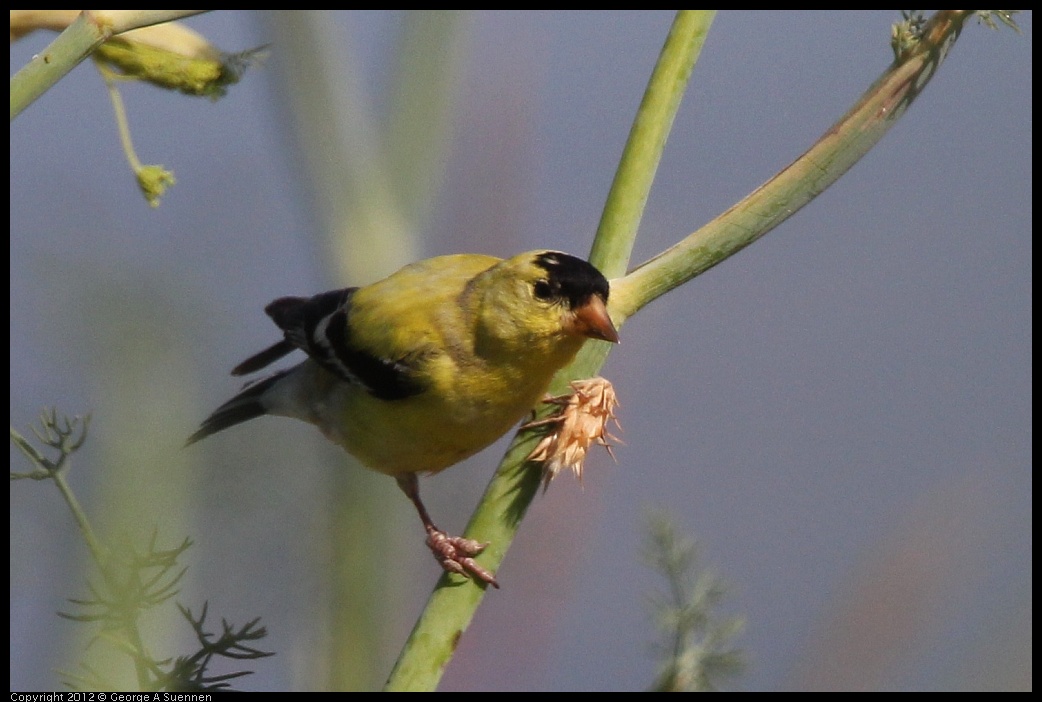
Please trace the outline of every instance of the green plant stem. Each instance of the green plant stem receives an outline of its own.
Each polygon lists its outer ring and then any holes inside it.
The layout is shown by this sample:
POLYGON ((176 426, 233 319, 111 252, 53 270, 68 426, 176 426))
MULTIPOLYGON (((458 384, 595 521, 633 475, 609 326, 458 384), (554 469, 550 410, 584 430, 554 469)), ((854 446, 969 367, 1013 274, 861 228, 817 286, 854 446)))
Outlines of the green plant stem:
MULTIPOLYGON (((734 254, 771 230, 825 189, 862 157, 903 113, 934 74, 971 11, 941 11, 925 25, 921 42, 888 68, 851 110, 803 156, 717 219, 621 279, 613 280, 610 309, 617 326, 649 302, 734 254)), ((389 679, 387 690, 433 690, 485 590, 471 582, 460 584, 445 576, 440 580, 389 679)), ((647 196, 641 184, 649 186, 657 162, 656 143, 660 149, 674 114, 664 110, 655 116, 643 112, 645 105, 678 103, 679 97, 663 100, 651 96, 660 86, 650 85, 630 138, 636 134, 650 143, 627 145, 625 153, 652 173, 617 176, 594 247, 595 264, 612 273, 623 268, 618 258, 628 256, 632 241, 609 239, 635 227, 647 196), (668 120, 655 126, 639 123, 656 118, 668 120)), ((516 437, 487 490, 464 535, 491 544, 478 560, 495 572, 539 486, 539 471, 526 469, 525 459, 537 439, 522 432, 516 437)), ((560 389, 568 380, 597 373, 609 350, 607 343, 588 343, 572 365, 559 374, 554 387, 560 389)), ((681 37, 677 28, 695 17, 682 12, 678 16, 654 75, 658 76, 676 40, 694 52, 694 36, 681 37)), ((674 91, 683 92, 687 72, 675 73, 674 91)), ((703 15, 696 27, 702 36, 710 19, 703 15)))
POLYGON ((750 244, 790 217, 839 178, 876 144, 904 112, 933 76, 973 10, 939 11, 925 24, 920 42, 891 65, 860 98, 855 105, 804 154, 741 201, 677 244, 640 266, 622 279, 612 281, 610 312, 617 325, 652 301, 721 262, 750 244))
POLYGON ((626 270, 639 225, 666 142, 695 63, 698 58, 715 15, 715 11, 679 11, 649 81, 626 142, 614 180, 608 194, 589 259, 608 278, 618 277, 626 270))
POLYGON ((53 478, 54 482, 73 515, 91 553, 93 560, 101 568, 107 559, 107 551, 98 538, 90 524, 85 512, 72 491, 63 473, 54 473, 53 478))
POLYGON ((37 436, 47 445, 58 450, 58 457, 54 460, 49 460, 17 431, 12 427, 10 431, 11 440, 23 453, 35 469, 28 473, 11 473, 11 480, 29 478, 36 480, 53 480, 70 509, 96 563, 100 565, 105 562, 108 553, 92 528, 85 512, 75 496, 65 477, 71 467, 71 456, 85 441, 91 415, 71 421, 66 420, 64 431, 59 423, 57 411, 49 412, 45 411, 42 416, 42 433, 37 431, 37 436), (82 435, 76 441, 66 442, 72 434, 75 422, 83 421, 82 435))
MULTIPOLYGON (((624 157, 607 202, 594 250, 598 264, 605 270, 624 270, 645 202, 669 130, 714 13, 705 11, 680 11, 677 16, 664 45, 624 151, 624 157)), ((463 631, 467 628, 485 591, 471 581, 463 582, 445 575, 439 581, 388 679, 385 690, 414 691, 435 689, 463 631)), ((490 544, 479 560, 494 571, 498 567, 540 485, 540 471, 527 469, 525 459, 535 443, 534 435, 515 442, 490 484, 464 534, 490 544)), ((582 377, 573 363, 572 371, 563 371, 558 378, 582 377)), ((600 341, 601 353, 606 353, 607 344, 600 341)))
POLYGON ((85 10, 41 52, 37 54, 11 78, 10 107, 10 120, 14 118, 107 40, 126 31, 175 20, 200 13, 206 10, 85 10))
MULTIPOLYGON (((54 460, 49 460, 12 427, 10 431, 11 439, 35 467, 33 471, 26 473, 11 473, 12 479, 52 480, 68 506, 88 546, 92 558, 103 578, 118 590, 120 586, 120 576, 113 568, 112 553, 97 536, 66 478, 72 464, 71 456, 85 441, 89 415, 83 418, 83 429, 79 439, 70 441, 75 423, 66 419, 62 428, 56 410, 49 413, 44 412, 42 420, 43 428, 37 435, 45 444, 58 450, 58 457, 54 460)), ((136 610, 128 610, 127 616, 120 618, 120 629, 126 637, 132 653, 139 689, 145 689, 149 681, 147 655, 138 625, 138 614, 136 610)))
POLYGON ((421 231, 446 169, 444 165, 452 134, 453 118, 469 44, 468 35, 474 22, 472 14, 465 11, 416 10, 403 13, 400 39, 395 54, 399 58, 394 70, 386 123, 381 134, 387 168, 395 193, 396 210, 402 211, 409 231, 421 231))
MULTIPOLYGON (((117 578, 111 570, 111 560, 109 551, 97 537, 87 518, 86 514, 65 478, 65 470, 53 473, 53 480, 73 515, 87 544, 96 566, 106 580, 117 578)), ((138 616, 135 612, 122 619, 120 628, 133 652, 132 658, 139 689, 146 689, 149 681, 149 673, 144 661, 148 659, 148 654, 140 633, 138 616)))
POLYGON ((106 85, 112 104, 118 132, 123 150, 129 164, 135 175, 142 169, 143 165, 137 155, 131 137, 129 123, 127 119, 125 105, 123 101, 117 84, 118 76, 109 68, 97 62, 97 67, 106 85))

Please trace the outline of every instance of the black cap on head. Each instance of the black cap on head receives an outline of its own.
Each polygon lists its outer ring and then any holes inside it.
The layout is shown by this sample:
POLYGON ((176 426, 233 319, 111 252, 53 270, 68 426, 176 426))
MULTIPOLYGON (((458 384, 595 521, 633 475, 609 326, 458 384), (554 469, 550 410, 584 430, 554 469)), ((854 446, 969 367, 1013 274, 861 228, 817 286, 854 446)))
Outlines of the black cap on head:
POLYGON ((591 295, 595 294, 606 302, 609 294, 609 285, 607 279, 590 263, 577 257, 562 252, 548 251, 536 255, 535 264, 547 271, 546 289, 541 296, 545 298, 567 299, 569 308, 575 309, 588 301, 591 295))

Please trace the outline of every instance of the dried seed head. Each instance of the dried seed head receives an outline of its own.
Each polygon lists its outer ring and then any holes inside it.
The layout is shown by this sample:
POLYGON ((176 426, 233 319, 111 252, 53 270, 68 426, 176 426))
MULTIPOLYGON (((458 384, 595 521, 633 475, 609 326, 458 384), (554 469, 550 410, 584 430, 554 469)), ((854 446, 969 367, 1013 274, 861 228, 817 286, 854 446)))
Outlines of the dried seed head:
POLYGON ((613 421, 621 429, 613 410, 619 404, 612 384, 606 379, 598 377, 570 382, 573 390, 571 394, 550 398, 544 401, 559 407, 549 417, 524 424, 522 429, 546 426, 550 428, 525 460, 543 462, 543 491, 563 468, 570 468, 581 482, 585 458, 590 447, 595 444, 605 446, 609 454, 614 458, 610 441, 622 442, 606 430, 609 421, 613 421))

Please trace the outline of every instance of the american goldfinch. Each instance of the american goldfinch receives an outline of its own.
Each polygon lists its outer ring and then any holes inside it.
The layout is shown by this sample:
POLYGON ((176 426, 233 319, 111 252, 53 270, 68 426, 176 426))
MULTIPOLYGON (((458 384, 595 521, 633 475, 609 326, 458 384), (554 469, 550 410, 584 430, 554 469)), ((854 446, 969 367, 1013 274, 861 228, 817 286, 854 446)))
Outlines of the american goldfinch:
POLYGON ((587 338, 617 343, 618 335, 606 309, 610 284, 596 268, 582 259, 556 251, 533 251, 507 259, 471 254, 440 256, 406 266, 387 278, 365 287, 336 290, 311 297, 283 297, 272 302, 264 309, 284 334, 284 339, 239 364, 232 375, 251 374, 299 348, 309 356, 302 363, 254 382, 215 411, 188 440, 188 445, 229 427, 265 414, 293 417, 313 424, 367 467, 392 476, 417 509, 427 533, 427 544, 445 570, 471 576, 497 587, 495 577, 473 560, 488 545, 447 534, 435 526, 419 496, 417 473, 436 473, 480 451, 508 431, 543 397, 554 374, 574 357, 587 338))

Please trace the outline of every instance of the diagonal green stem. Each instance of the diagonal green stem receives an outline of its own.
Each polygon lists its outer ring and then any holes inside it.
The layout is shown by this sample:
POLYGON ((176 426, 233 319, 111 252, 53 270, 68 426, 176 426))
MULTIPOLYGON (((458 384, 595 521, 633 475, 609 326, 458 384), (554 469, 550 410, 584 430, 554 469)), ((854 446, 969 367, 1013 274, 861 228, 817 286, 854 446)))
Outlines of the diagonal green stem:
MULTIPOLYGON (((940 11, 925 25, 920 42, 900 56, 832 128, 804 155, 715 220, 625 276, 612 281, 610 308, 617 327, 643 306, 737 252, 774 228, 832 184, 879 141, 931 79, 972 11, 940 11)), ((712 15, 693 11, 679 12, 649 85, 606 206, 591 259, 611 276, 624 270, 663 144, 712 15)), ((387 682, 387 690, 433 690, 484 594, 484 588, 444 576, 439 582, 387 682)), ((538 437, 521 432, 510 447, 464 534, 469 538, 492 543, 478 560, 495 572, 540 484, 540 472, 525 462, 538 437)), ((611 346, 600 341, 587 344, 574 363, 557 375, 555 389, 561 390, 569 380, 597 374, 611 346)))
POLYGON ((922 37, 916 46, 902 55, 873 83, 852 108, 805 153, 741 201, 683 240, 640 266, 623 278, 612 282, 612 316, 617 325, 650 302, 726 259, 764 235, 791 216, 837 180, 870 150, 896 122, 933 76, 973 11, 940 11, 924 26, 922 37))
POLYGON ((107 40, 118 34, 135 29, 178 19, 205 11, 201 10, 94 10, 83 12, 41 52, 37 54, 11 78, 10 97, 10 120, 14 118, 107 40))
MULTIPOLYGON (((605 271, 624 271, 657 165, 693 66, 715 13, 706 11, 680 11, 675 20, 648 85, 605 208, 591 260, 605 271)), ((435 689, 455 649, 459 637, 468 626, 485 591, 471 582, 460 583, 446 575, 439 581, 387 682, 385 690, 414 691, 435 689)), ((534 437, 513 446, 498 470, 466 530, 467 536, 491 543, 480 560, 494 571, 502 560, 539 485, 539 471, 526 469, 525 457, 531 449, 534 437)))

